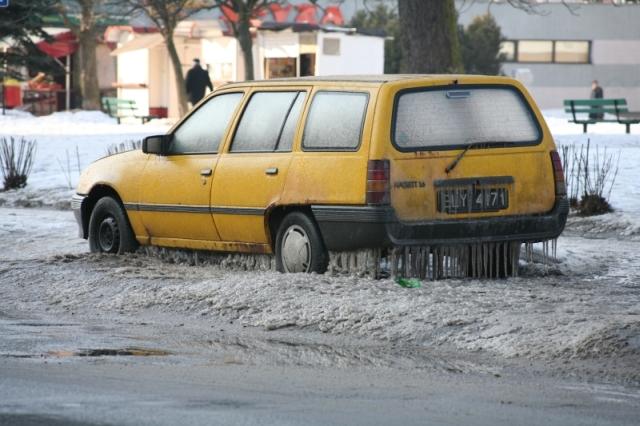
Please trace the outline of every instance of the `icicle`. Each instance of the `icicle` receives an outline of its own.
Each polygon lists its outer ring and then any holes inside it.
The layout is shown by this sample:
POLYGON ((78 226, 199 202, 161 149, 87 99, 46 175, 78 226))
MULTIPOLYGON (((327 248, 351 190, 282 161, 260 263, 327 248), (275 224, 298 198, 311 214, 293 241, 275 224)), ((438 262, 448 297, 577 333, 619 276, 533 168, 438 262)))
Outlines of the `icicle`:
POLYGON ((396 255, 396 250, 395 248, 391 250, 390 257, 389 262, 390 260, 390 273, 392 277, 393 277, 397 276, 397 272, 396 255))
POLYGON ((510 276, 508 267, 511 257, 510 259, 511 254, 510 245, 508 242, 504 242, 502 246, 503 262, 503 266, 504 276, 506 277, 510 276))

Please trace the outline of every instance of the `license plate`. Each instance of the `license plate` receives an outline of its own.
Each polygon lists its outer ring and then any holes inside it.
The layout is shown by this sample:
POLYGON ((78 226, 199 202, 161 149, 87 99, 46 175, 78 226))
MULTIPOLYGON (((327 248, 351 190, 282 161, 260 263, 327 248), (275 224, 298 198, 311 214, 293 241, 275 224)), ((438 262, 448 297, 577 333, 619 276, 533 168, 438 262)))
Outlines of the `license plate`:
POLYGON ((502 210, 508 208, 509 202, 509 194, 507 188, 475 187, 460 187, 458 188, 445 188, 438 190, 438 211, 448 213, 483 212, 489 212, 502 210))

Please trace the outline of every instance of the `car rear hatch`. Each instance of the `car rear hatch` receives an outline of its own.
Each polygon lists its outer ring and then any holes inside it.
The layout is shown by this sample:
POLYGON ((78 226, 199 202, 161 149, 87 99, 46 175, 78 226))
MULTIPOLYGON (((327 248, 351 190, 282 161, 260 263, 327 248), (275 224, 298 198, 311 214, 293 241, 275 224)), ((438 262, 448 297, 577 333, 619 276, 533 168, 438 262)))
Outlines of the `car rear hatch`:
POLYGON ((423 222, 427 221, 538 214, 549 212, 555 206, 556 192, 551 152, 555 149, 553 142, 541 124, 526 97, 517 87, 507 84, 458 85, 406 88, 396 93, 392 117, 391 139, 395 149, 389 160, 389 187, 391 204, 399 220, 403 222, 423 222))

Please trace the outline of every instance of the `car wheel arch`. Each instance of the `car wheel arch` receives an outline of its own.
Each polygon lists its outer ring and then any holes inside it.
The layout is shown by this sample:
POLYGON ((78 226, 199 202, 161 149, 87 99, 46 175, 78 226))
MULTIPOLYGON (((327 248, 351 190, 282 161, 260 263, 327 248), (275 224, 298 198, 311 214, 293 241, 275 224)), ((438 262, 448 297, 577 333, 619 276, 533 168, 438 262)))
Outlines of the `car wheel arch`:
POLYGON ((275 245, 277 233, 281 223, 288 214, 296 211, 301 212, 307 215, 315 222, 316 220, 309 205, 272 205, 267 208, 265 212, 265 226, 268 232, 270 239, 269 243, 274 253, 276 249, 275 245))
MULTIPOLYGON (((124 206, 122 200, 116 190, 111 186, 104 184, 96 184, 91 189, 87 195, 81 206, 83 234, 84 238, 88 238, 89 230, 89 223, 91 215, 96 204, 102 197, 111 197, 122 206, 124 211, 124 206)), ((129 217, 125 214, 127 221, 129 217)))

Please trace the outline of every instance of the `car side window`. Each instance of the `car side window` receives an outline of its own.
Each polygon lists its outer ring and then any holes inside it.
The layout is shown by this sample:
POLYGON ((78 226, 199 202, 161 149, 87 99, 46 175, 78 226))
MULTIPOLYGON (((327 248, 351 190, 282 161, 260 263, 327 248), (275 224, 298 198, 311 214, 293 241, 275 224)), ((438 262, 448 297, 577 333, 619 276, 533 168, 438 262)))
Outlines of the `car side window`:
POLYGON ((232 152, 270 152, 275 151, 287 121, 288 116, 299 94, 296 90, 291 92, 260 92, 253 94, 246 107, 236 130, 230 150, 232 152))
POLYGON ((244 93, 229 93, 219 95, 212 98, 201 106, 186 120, 182 123, 178 129, 174 132, 169 152, 169 154, 183 154, 217 152, 233 114, 244 93))
POLYGON ((308 150, 330 151, 335 150, 355 150, 359 147, 368 101, 368 94, 359 92, 338 92, 320 91, 314 96, 307 116, 303 138, 303 149, 308 150))

